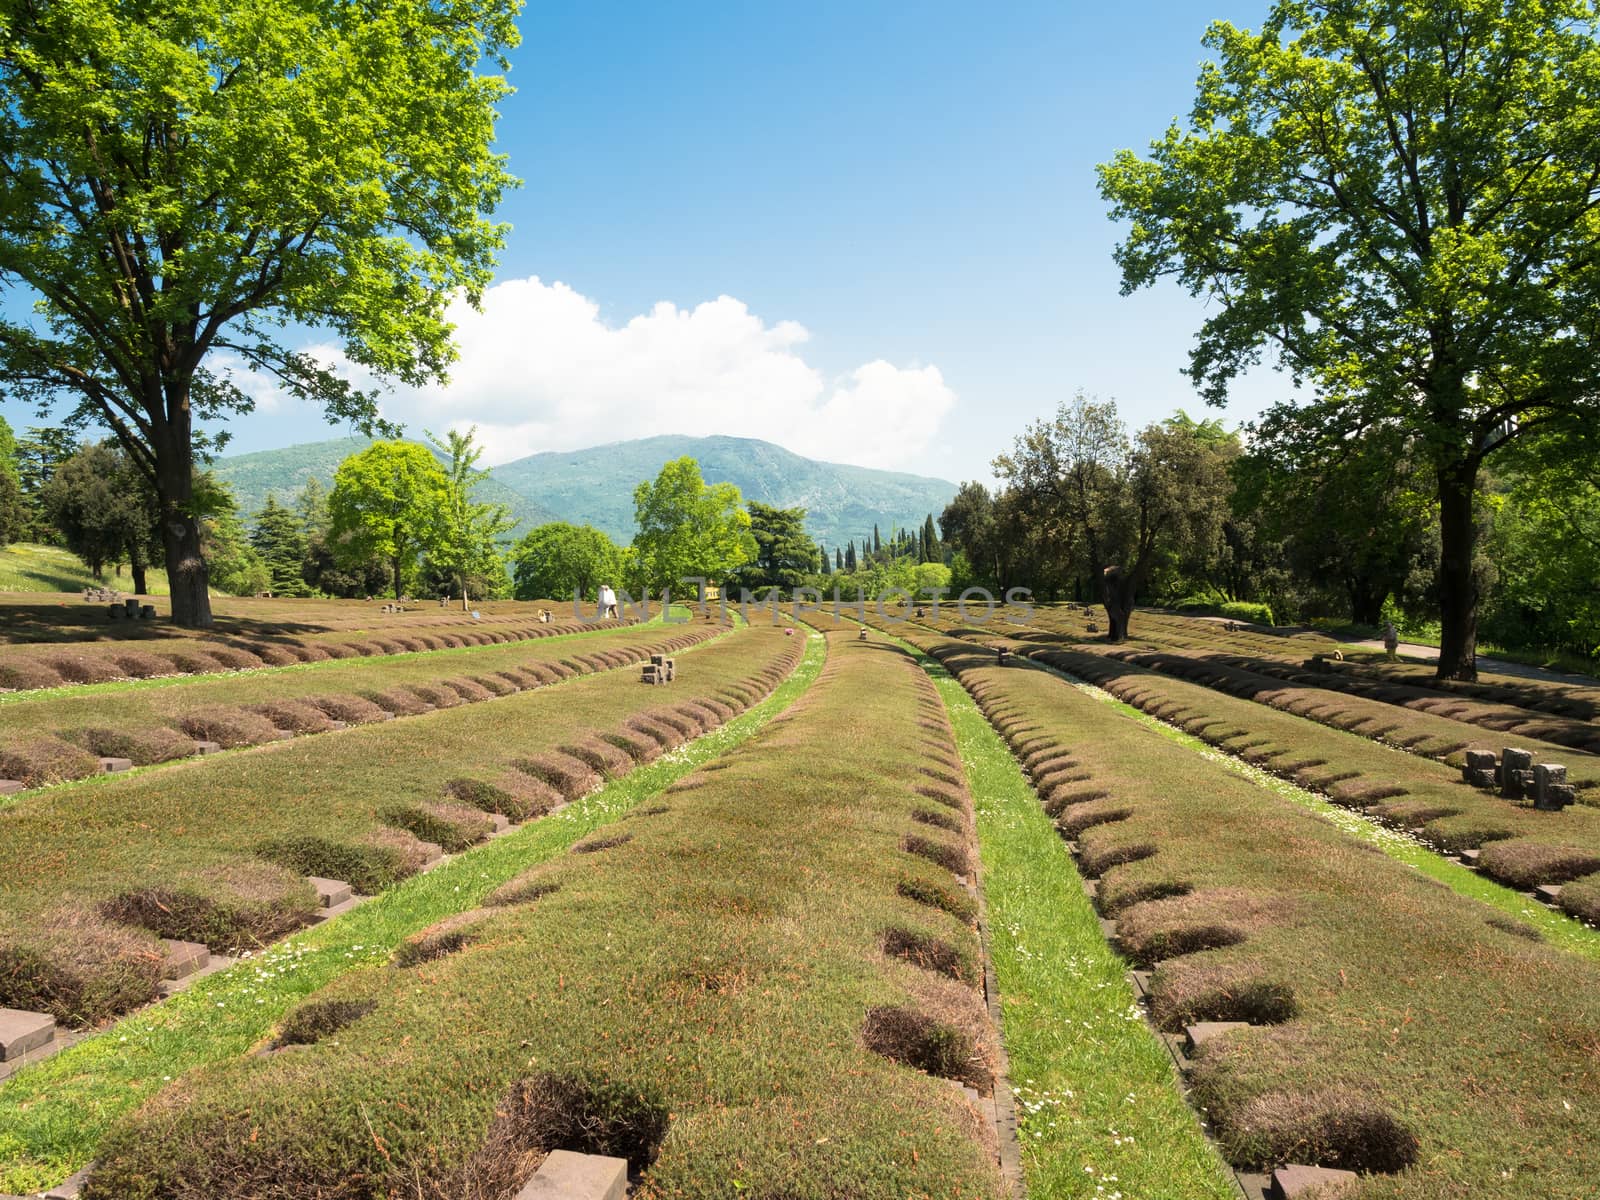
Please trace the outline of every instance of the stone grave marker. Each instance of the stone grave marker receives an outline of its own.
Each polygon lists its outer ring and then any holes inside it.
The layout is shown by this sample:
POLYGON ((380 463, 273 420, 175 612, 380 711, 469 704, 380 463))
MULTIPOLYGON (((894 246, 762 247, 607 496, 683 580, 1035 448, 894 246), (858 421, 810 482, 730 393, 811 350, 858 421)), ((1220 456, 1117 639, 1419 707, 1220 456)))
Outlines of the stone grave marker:
POLYGON ((1531 770, 1533 763, 1532 752, 1508 747, 1503 750, 1501 757, 1500 781, 1502 797, 1509 799, 1522 799, 1524 794, 1522 786, 1521 772, 1531 770))
POLYGON ((1554 789, 1567 786, 1567 769, 1564 765, 1554 764, 1538 764, 1533 768, 1534 780, 1534 808, 1544 811, 1559 811, 1564 805, 1554 789))
POLYGON ((516 1200, 625 1200, 627 1192, 627 1163, 625 1159, 598 1155, 583 1154, 564 1150, 555 1150, 549 1154, 531 1180, 517 1195, 516 1200))
POLYGON ((50 1015, 7 1008, 0 1008, 0 1062, 12 1061, 51 1042, 55 1033, 55 1021, 50 1015))
POLYGON ((1274 1200, 1298 1200, 1302 1197, 1326 1197, 1330 1200, 1349 1193, 1359 1181, 1359 1176, 1352 1172, 1338 1169, 1292 1164, 1273 1171, 1270 1197, 1274 1200))

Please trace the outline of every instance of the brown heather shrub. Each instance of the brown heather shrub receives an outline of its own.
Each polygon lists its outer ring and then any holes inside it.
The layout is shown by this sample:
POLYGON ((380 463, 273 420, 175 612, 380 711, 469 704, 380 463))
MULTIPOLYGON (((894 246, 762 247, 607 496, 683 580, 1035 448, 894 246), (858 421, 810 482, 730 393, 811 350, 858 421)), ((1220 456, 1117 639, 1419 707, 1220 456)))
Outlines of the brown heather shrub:
POLYGON ((480 923, 487 914, 482 910, 470 910, 446 918, 402 942, 395 951, 394 965, 402 969, 414 967, 456 953, 478 940, 472 927, 480 923))
POLYGON ((909 835, 901 841, 901 850, 920 856, 959 875, 964 875, 971 869, 966 851, 960 847, 915 835, 909 835))
POLYGON ((273 1043, 275 1048, 293 1045, 309 1045, 322 1041, 377 1009, 376 1000, 343 1000, 335 999, 303 1003, 285 1018, 273 1043))
POLYGON ((913 901, 945 912, 968 924, 975 923, 977 916, 977 904, 970 896, 953 888, 920 877, 904 876, 898 881, 897 891, 900 896, 913 901))
POLYGON ((862 1030, 863 1041, 868 1049, 888 1059, 938 1077, 961 1080, 985 1092, 991 1087, 993 1080, 971 1039, 959 1030, 913 1008, 902 1006, 877 1006, 869 1009, 862 1030))
POLYGON ((64 739, 82 747, 95 756, 125 758, 137 765, 151 765, 192 756, 195 752, 195 740, 174 729, 158 727, 135 731, 91 727, 68 731, 63 734, 64 739))
POLYGON ((43 786, 87 777, 99 773, 101 769, 95 755, 82 748, 57 738, 43 737, 19 744, 0 748, 0 778, 19 781, 30 787, 43 786))
POLYGON ((617 747, 599 738, 586 738, 582 741, 558 745, 559 752, 583 762, 607 780, 613 780, 631 771, 634 765, 632 757, 617 747))
POLYGON ((413 867, 407 860, 408 856, 397 847, 371 843, 353 843, 312 835, 293 835, 263 841, 254 848, 258 856, 302 876, 315 876, 344 882, 363 895, 374 895, 421 868, 419 863, 413 867))
POLYGON ((1108 798, 1111 793, 1105 789, 1057 787, 1043 793, 1044 799, 1043 807, 1048 816, 1059 817, 1067 808, 1108 798))
POLYGON ((310 663, 327 661, 334 657, 321 644, 303 643, 294 643, 289 646, 290 651, 302 662, 310 663))
POLYGON ((1098 908, 1107 916, 1113 915, 1133 905, 1149 901, 1191 895, 1194 889, 1187 881, 1165 880, 1132 881, 1123 885, 1114 878, 1101 881, 1097 896, 1098 908))
POLYGON ((1249 964, 1219 964, 1180 959, 1158 967, 1151 981, 1151 1014, 1159 1028, 1173 1033, 1200 1021, 1242 1021, 1257 1025, 1279 1024, 1293 1019, 1299 1010, 1292 987, 1284 981, 1267 978, 1259 967, 1249 964))
POLYGON ((425 842, 409 832, 388 826, 379 826, 363 833, 357 840, 357 844, 363 847, 372 847, 397 857, 399 862, 398 874, 402 879, 417 873, 441 855, 443 849, 436 844, 425 842))
POLYGON ((490 836, 495 825, 482 810, 463 805, 438 802, 392 803, 380 809, 378 814, 380 821, 411 833, 424 842, 432 842, 453 853, 466 849, 490 836))
POLYGON ((1437 848, 1449 852, 1481 847, 1487 843, 1516 837, 1515 831, 1489 817, 1466 815, 1442 818, 1428 823, 1423 830, 1423 837, 1437 848))
POLYGON ((260 657, 246 650, 214 642, 207 642, 205 653, 216 660, 225 668, 231 670, 257 669, 264 665, 260 657))
POLYGON ((316 911, 317 902, 313 887, 296 873, 265 862, 242 861, 203 870, 195 876, 172 885, 135 888, 100 902, 100 912, 107 920, 146 929, 160 937, 203 943, 212 949, 231 953, 264 945, 304 925, 316 911))
POLYGON ((1154 857, 1158 852, 1158 846, 1149 842, 1128 842, 1094 841, 1080 844, 1078 864, 1081 873, 1087 878, 1097 878, 1113 867, 1140 861, 1154 857))
POLYGON ((326 732, 334 728, 333 723, 325 713, 310 703, 291 700, 280 700, 248 706, 249 710, 265 718, 277 728, 291 731, 296 734, 308 734, 326 732))
POLYGON ((541 865, 512 879, 495 890, 483 902, 489 906, 500 907, 528 903, 561 890, 561 882, 540 877, 545 868, 541 865))
POLYGON ((65 682, 73 684, 92 684, 114 681, 125 677, 120 668, 108 657, 90 653, 70 652, 59 652, 49 655, 42 655, 39 661, 55 671, 65 682))
POLYGON ((0 662, 0 687, 9 690, 34 690, 61 686, 65 681, 58 672, 43 664, 32 660, 18 659, 8 662, 0 662))
POLYGON ((626 832, 620 832, 593 838, 573 845, 571 849, 573 853, 588 854, 616 847, 628 843, 633 839, 633 834, 626 832))
POLYGON ((266 666, 282 666, 295 664, 301 660, 290 649, 282 645, 263 642, 244 642, 239 647, 256 656, 266 666))
POLYGON ((680 742, 696 736, 701 732, 697 724, 676 710, 664 709, 652 709, 641 715, 643 720, 665 726, 677 733, 680 742))
POLYGON ((1287 918, 1294 908, 1290 898, 1270 894, 1264 895, 1237 888, 1219 888, 1130 905, 1119 914, 1117 938, 1130 957, 1144 965, 1196 952, 1239 944, 1253 931, 1287 918))
POLYGON ((951 944, 930 934, 900 926, 886 928, 880 935, 880 948, 885 955, 901 959, 922 969, 929 970, 959 981, 970 982, 977 978, 977 972, 970 958, 951 944))
POLYGON ((172 662, 174 667, 173 673, 184 674, 205 674, 221 672, 224 668, 221 662, 210 655, 194 649, 178 647, 162 647, 157 651, 172 662))
POLYGON ((65 904, 34 918, 26 932, 0 935, 0 1007, 48 1013, 66 1026, 89 1027, 155 1000, 164 960, 161 945, 149 936, 105 922, 91 912, 65 904))
POLYGON ((1064 838, 1073 839, 1086 830, 1097 826, 1122 821, 1132 816, 1133 810, 1127 807, 1095 806, 1084 804, 1075 807, 1055 820, 1056 828, 1064 838))
POLYGON ((1479 870, 1496 880, 1521 889, 1528 889, 1545 884, 1562 884, 1600 870, 1600 853, 1575 847, 1555 845, 1519 838, 1494 842, 1482 848, 1478 861, 1479 870))
POLYGON ((620 1083, 589 1076, 544 1072, 516 1082, 498 1104, 483 1146, 466 1163, 429 1188, 426 1200, 487 1200, 514 1195, 532 1173, 535 1164, 554 1148, 627 1160, 629 1173, 642 1173, 656 1158, 671 1121, 666 1105, 649 1085, 620 1083))
POLYGON ((961 792, 954 787, 939 785, 918 785, 913 790, 915 794, 956 811, 964 811, 965 805, 961 792))
POLYGON ((402 685, 404 689, 410 692, 423 702, 437 708, 449 708, 457 706, 463 702, 459 693, 452 689, 440 685, 416 683, 402 685))
POLYGON ((924 808, 918 808, 912 812, 911 819, 916 822, 953 832, 961 832, 961 824, 958 819, 946 813, 924 808))
POLYGON ((636 763, 650 763, 660 756, 662 749, 658 742, 642 733, 625 730, 613 730, 599 734, 600 739, 626 754, 636 763))
POLYGON ((1277 1092, 1222 1106, 1212 1103, 1208 1107, 1228 1161, 1261 1170, 1277 1163, 1294 1162, 1365 1173, 1397 1173, 1415 1163, 1420 1146, 1415 1133, 1371 1098, 1379 1090, 1356 1080, 1312 1093, 1277 1092))
MULTIPOLYGON (((1528 941, 1543 943, 1544 937, 1538 930, 1511 917, 1498 915, 1491 915, 1485 919, 1485 925, 1528 941)), ((1562 899, 1564 903, 1566 898, 1564 889, 1562 899)))
POLYGON ((680 740, 676 730, 661 723, 641 716, 634 716, 624 721, 623 729, 635 733, 652 741, 662 750, 670 749, 679 744, 680 740))
POLYGON ((273 740, 276 735, 276 727, 272 721, 256 713, 228 706, 214 706, 201 711, 183 715, 178 722, 183 731, 194 739, 214 741, 226 748, 235 748, 262 744, 273 740))
POLYGON ((473 679, 465 677, 453 677, 442 680, 442 685, 454 691, 466 702, 473 703, 485 701, 494 697, 495 693, 473 679))
POLYGON ((513 792, 495 783, 467 778, 456 778, 445 784, 445 794, 451 800, 486 812, 500 814, 515 822, 520 822, 537 812, 548 811, 548 804, 543 808, 538 807, 538 795, 530 790, 513 792))
POLYGON ((383 710, 398 716, 409 716, 418 715, 429 711, 427 704, 413 692, 401 687, 380 691, 369 691, 362 693, 362 697, 383 710))
POLYGON ((601 784, 601 778, 588 764, 559 753, 548 753, 542 755, 514 760, 511 765, 516 769, 552 787, 567 801, 577 800, 601 784))
POLYGON ((321 696, 306 697, 304 702, 314 707, 332 720, 354 725, 379 722, 388 719, 388 712, 372 701, 353 694, 335 693, 321 696))
POLYGON ((953 773, 933 767, 924 766, 918 769, 920 774, 946 786, 951 789, 959 789, 962 783, 961 779, 953 773))
POLYGON ((141 679, 158 677, 172 673, 173 666, 170 660, 146 652, 129 650, 121 650, 107 656, 123 674, 130 678, 141 679))

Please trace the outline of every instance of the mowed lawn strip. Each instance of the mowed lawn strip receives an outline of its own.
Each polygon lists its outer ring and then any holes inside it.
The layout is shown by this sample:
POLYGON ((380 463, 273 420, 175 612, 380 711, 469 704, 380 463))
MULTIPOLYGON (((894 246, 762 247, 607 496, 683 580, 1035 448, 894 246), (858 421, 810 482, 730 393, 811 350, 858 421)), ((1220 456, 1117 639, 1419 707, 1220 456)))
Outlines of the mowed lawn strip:
POLYGON ((728 753, 780 714, 813 683, 824 662, 823 641, 807 640, 798 666, 771 694, 738 717, 556 812, 455 858, 427 874, 410 878, 343 916, 248 957, 229 970, 200 979, 188 989, 0 1083, 0 1192, 22 1193, 52 1186, 90 1162, 106 1127, 188 1070, 241 1055, 264 1041, 284 1016, 307 996, 354 968, 385 961, 399 944, 436 922, 481 904, 487 894, 647 802, 673 782, 728 753))
POLYGON ((1566 913, 1531 900, 1529 896, 1504 885, 1443 855, 1409 835, 1330 802, 1324 797, 1226 753, 1088 683, 1078 681, 1076 687, 1150 727, 1164 737, 1211 760, 1318 815, 1351 836, 1374 846, 1385 854, 1446 885, 1463 896, 1489 904, 1531 927, 1554 946, 1600 961, 1600 931, 1566 913))
POLYGON ((227 748, 269 740, 275 728, 297 733, 326 731, 336 721, 363 723, 425 707, 429 697, 439 702, 438 688, 459 680, 474 697, 539 686, 575 674, 607 669, 691 637, 704 640, 727 627, 657 623, 501 645, 435 650, 237 673, 224 678, 202 676, 103 684, 46 692, 16 692, 0 697, 0 771, 31 785, 98 775, 97 755, 123 757, 142 767, 192 756, 196 739, 215 741, 227 748))
POLYGON ((1031 651, 1035 659, 1106 689, 1119 699, 1179 727, 1226 752, 1414 834, 1426 844, 1447 853, 1479 848, 1479 868, 1494 880, 1526 891, 1544 884, 1565 885, 1555 901, 1574 916, 1600 923, 1600 897, 1592 886, 1600 882, 1600 807, 1582 802, 1558 812, 1542 812, 1466 785, 1458 772, 1441 763, 1400 752, 1314 720, 1250 701, 1080 649, 1031 651))
POLYGON ((976 808, 993 961, 1004 1015, 1004 1037, 1017 1104, 1028 1194, 1036 1200, 1110 1194, 1173 1200, 1223 1200, 1238 1195, 1230 1172, 1217 1155, 1175 1085, 1171 1058, 1146 1025, 1126 979, 1126 963, 1106 944, 1071 857, 1015 759, 959 683, 932 660, 924 658, 951 715, 976 808))
POLYGON ((1208 1044, 1198 1055, 1192 1097, 1206 1111, 1230 1162, 1255 1169, 1294 1160, 1362 1171, 1359 1200, 1480 1195, 1510 1198, 1584 1195, 1600 1172, 1600 965, 1529 939, 1527 926, 1452 893, 1289 803, 1157 735, 1050 674, 1026 665, 999 667, 991 654, 945 641, 931 649, 960 678, 1029 766, 1063 836, 1076 839, 1081 869, 1100 876, 1099 906, 1116 920, 1119 945, 1136 963, 1154 966, 1151 1013, 1166 1030, 1202 1021, 1246 1020, 1254 1025, 1208 1044))
POLYGON ((925 675, 903 651, 833 638, 819 684, 756 738, 675 787, 626 822, 520 882, 547 890, 421 937, 396 964, 357 969, 313 999, 375 1005, 313 1046, 194 1072, 104 1138, 85 1197, 244 1197, 275 1186, 286 1194, 513 1196, 544 1152, 557 1145, 624 1154, 642 1174, 635 1197, 997 1197, 1001 1187, 992 1144, 958 1087, 885 1056, 910 1055, 989 1088, 980 1040, 985 1027, 974 930, 962 917, 904 895, 959 896, 952 870, 971 842, 960 788, 923 796, 924 767, 960 771, 941 704, 925 675), (947 811, 955 832, 912 820, 916 811, 947 811), (901 848, 916 836, 947 865, 901 848))
POLYGON ((160 973, 157 934, 232 952, 271 941, 303 923, 317 905, 307 874, 339 879, 368 894, 424 866, 429 841, 453 850, 483 840, 494 828, 491 811, 515 821, 545 811, 632 767, 635 760, 727 719, 778 680, 795 644, 776 631, 743 629, 680 656, 677 682, 665 688, 642 685, 633 672, 611 672, 478 704, 258 749, 85 788, 48 789, 0 815, 0 1006, 48 1011, 72 1025, 93 1023, 147 1000, 160 973))

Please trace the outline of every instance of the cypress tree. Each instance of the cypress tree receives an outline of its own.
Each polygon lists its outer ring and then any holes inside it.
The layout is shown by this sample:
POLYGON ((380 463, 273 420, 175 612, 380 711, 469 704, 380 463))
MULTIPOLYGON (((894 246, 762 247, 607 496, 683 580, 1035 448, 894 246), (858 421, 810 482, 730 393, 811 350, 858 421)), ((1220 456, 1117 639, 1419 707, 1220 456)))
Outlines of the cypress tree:
POLYGON ((844 569, 844 560, 842 550, 836 546, 835 550, 834 563, 835 569, 842 572, 844 569))
POLYGON ((818 547, 820 562, 821 574, 826 575, 831 574, 832 564, 824 544, 819 543, 818 547))
POLYGON ((881 545, 878 526, 875 522, 873 531, 872 552, 875 558, 881 554, 881 545))
POLYGON ((852 538, 847 544, 847 548, 844 563, 846 572, 854 573, 857 568, 857 561, 854 543, 852 538))

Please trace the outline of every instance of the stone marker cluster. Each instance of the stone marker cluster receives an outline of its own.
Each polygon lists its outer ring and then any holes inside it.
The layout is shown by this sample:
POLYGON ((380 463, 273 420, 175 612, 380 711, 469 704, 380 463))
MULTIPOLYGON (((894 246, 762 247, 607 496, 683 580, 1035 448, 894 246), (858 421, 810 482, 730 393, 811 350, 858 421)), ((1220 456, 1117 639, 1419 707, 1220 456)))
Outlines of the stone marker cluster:
POLYGON ((1492 751, 1467 750, 1462 771, 1465 782, 1477 788, 1497 791, 1504 798, 1514 801, 1530 800, 1534 808, 1541 811, 1559 811, 1576 801, 1576 788, 1567 782, 1567 768, 1563 765, 1547 763, 1534 764, 1532 752, 1509 747, 1504 749, 1498 759, 1492 751))
POLYGON ((661 654, 651 654, 649 662, 642 667, 641 682, 654 685, 662 685, 672 682, 675 677, 675 659, 661 654))
POLYGON ((152 620, 156 618, 156 607, 152 604, 141 604, 137 598, 115 599, 115 593, 109 593, 113 598, 108 608, 109 620, 116 620, 125 618, 129 620, 152 620))

